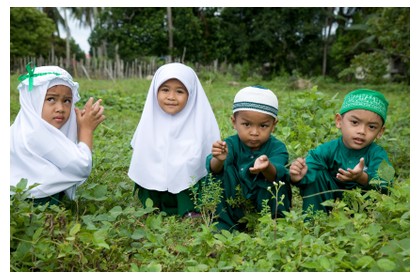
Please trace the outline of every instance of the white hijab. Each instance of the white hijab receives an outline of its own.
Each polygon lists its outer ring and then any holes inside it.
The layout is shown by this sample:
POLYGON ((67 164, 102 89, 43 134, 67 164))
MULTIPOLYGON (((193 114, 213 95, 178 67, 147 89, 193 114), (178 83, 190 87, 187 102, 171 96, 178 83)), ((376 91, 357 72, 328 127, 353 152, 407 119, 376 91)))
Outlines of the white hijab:
POLYGON ((212 144, 220 138, 219 127, 209 102, 202 86, 194 70, 187 66, 180 63, 171 63, 160 67, 156 72, 150 86, 140 121, 131 142, 133 153, 128 175, 132 180, 145 189, 170 192, 176 194, 190 187, 207 174, 205 165, 206 157, 211 152, 212 144), (187 103, 183 110, 174 115, 167 114, 162 110, 157 101, 158 88, 166 81, 175 78, 182 82, 187 89, 189 94, 187 103))
POLYGON ((64 191, 71 199, 75 198, 76 187, 82 184, 90 174, 92 166, 92 155, 88 146, 82 142, 78 143, 76 116, 74 110, 74 105, 80 98, 78 91, 79 84, 73 81, 69 73, 57 66, 45 66, 32 69, 27 65, 28 74, 23 76, 18 87, 20 95, 20 110, 14 122, 10 128, 10 183, 13 187, 23 178, 28 179, 28 187, 35 184, 40 184, 29 190, 30 197, 37 198, 43 198, 64 191), (46 93, 49 88, 58 85, 64 85, 71 88, 73 97, 71 113, 67 122, 59 129, 42 119, 42 109, 46 93))

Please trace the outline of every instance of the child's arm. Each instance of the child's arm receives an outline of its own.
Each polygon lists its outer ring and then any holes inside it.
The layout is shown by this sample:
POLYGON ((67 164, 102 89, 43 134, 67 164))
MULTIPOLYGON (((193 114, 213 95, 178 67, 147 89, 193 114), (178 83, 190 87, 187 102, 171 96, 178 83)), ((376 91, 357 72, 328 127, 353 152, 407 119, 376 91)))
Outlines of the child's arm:
POLYGON ((274 165, 270 162, 268 157, 266 155, 262 155, 255 160, 254 165, 254 166, 249 168, 250 172, 253 174, 257 174, 260 172, 263 174, 266 179, 267 180, 271 182, 275 180, 276 176, 276 169, 274 165))
POLYGON ((210 168, 212 172, 216 174, 221 172, 223 168, 224 162, 225 161, 228 154, 228 148, 226 144, 226 142, 218 140, 212 145, 212 156, 210 163, 210 168))
POLYGON ((368 185, 368 175, 367 173, 363 171, 365 166, 364 162, 364 158, 361 158, 359 163, 352 169, 348 168, 347 171, 343 169, 340 168, 336 176, 340 181, 347 182, 355 182, 359 184, 364 186, 368 185))
POLYGON ((307 167, 305 158, 298 158, 294 161, 293 161, 289 169, 289 172, 291 180, 292 183, 296 183, 300 181, 306 174, 308 170, 308 167, 307 167))
POLYGON ((78 127, 78 138, 79 142, 84 142, 92 151, 93 145, 93 132, 96 128, 105 118, 104 114, 103 116, 104 107, 99 104, 103 101, 100 99, 92 105, 94 99, 91 96, 86 103, 83 110, 78 109, 80 108, 75 108, 76 115, 78 127))

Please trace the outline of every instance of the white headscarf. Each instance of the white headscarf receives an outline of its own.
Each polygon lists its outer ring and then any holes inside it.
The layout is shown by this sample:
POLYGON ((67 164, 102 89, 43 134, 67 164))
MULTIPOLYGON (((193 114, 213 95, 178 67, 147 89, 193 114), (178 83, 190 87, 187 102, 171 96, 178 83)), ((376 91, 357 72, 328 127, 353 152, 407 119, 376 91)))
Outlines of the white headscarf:
POLYGON ((23 178, 28 179, 28 186, 35 184, 40 184, 28 191, 32 198, 43 198, 64 191, 71 199, 75 198, 76 187, 83 183, 90 174, 92 166, 92 155, 88 146, 82 142, 78 143, 76 116, 74 110, 74 105, 80 98, 78 91, 79 84, 73 81, 69 73, 57 66, 45 66, 32 69, 27 65, 28 74, 20 77, 21 82, 18 87, 20 95, 20 110, 13 124, 10 128, 10 183, 13 187, 23 178), (66 123, 59 129, 50 124, 42 118, 42 110, 47 90, 51 87, 57 85, 64 85, 70 87, 73 96, 70 116, 66 123))
POLYGON ((132 140, 133 154, 128 174, 131 179, 143 188, 151 190, 166 191, 176 194, 190 187, 207 174, 205 165, 206 157, 211 151, 213 142, 220 139, 219 127, 207 97, 197 76, 193 69, 180 63, 171 63, 160 67, 156 72, 151 83, 141 118, 132 140), (161 109, 157 101, 157 93, 160 85, 170 79, 177 79, 184 84, 189 94, 187 103, 183 110, 174 115, 167 114, 161 109))

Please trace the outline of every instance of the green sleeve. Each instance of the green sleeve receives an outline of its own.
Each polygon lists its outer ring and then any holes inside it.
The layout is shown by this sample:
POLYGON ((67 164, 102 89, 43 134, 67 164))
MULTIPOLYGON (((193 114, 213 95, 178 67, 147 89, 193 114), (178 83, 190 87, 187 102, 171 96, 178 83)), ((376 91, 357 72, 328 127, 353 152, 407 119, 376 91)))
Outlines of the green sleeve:
POLYGON ((297 185, 304 185, 309 184, 315 182, 318 170, 328 170, 333 153, 335 151, 335 147, 334 142, 328 142, 323 144, 308 152, 308 156, 306 158, 306 163, 308 167, 307 173, 297 185))
POLYGON ((278 141, 274 141, 274 143, 268 155, 270 161, 274 166, 276 169, 277 174, 276 175, 276 181, 283 180, 285 180, 285 175, 289 174, 288 173, 288 168, 287 170, 286 166, 289 160, 289 155, 286 148, 285 144, 280 141, 276 139, 278 141))

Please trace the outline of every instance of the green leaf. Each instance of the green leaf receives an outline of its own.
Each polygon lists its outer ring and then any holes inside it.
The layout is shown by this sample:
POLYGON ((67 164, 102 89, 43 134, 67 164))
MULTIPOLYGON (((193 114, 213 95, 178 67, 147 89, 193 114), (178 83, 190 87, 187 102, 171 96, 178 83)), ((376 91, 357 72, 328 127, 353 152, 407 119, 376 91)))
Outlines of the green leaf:
POLYGON ((375 260, 372 257, 368 256, 363 256, 357 260, 356 265, 359 268, 363 268, 370 267, 372 263, 374 263, 375 260))
POLYGON ((37 229, 33 235, 32 238, 32 239, 35 243, 40 236, 43 231, 43 229, 45 228, 41 227, 37 229))
POLYGON ((74 236, 80 231, 81 225, 80 223, 77 223, 70 229, 69 234, 70 236, 74 236))
POLYGON ((112 208, 109 212, 111 215, 111 216, 115 218, 119 216, 122 212, 122 207, 120 206, 116 206, 112 208))
POLYGON ((395 269, 396 265, 394 262, 386 258, 382 258, 377 261, 377 264, 382 271, 393 271, 395 269))
POLYGON ((152 208, 153 206, 153 201, 149 198, 147 198, 145 202, 146 208, 152 208))
POLYGON ((140 229, 136 229, 131 236, 132 239, 137 240, 138 240, 144 237, 145 235, 145 234, 144 230, 140 229))
POLYGON ((323 268, 327 271, 331 271, 331 264, 327 257, 323 256, 321 256, 319 260, 322 267, 323 268))
POLYGON ((101 247, 108 249, 109 249, 109 245, 105 242, 105 240, 108 234, 106 230, 105 230, 102 229, 95 232, 94 231, 93 237, 93 241, 96 246, 101 247))
POLYGON ((395 169, 384 160, 383 160, 379 166, 377 173, 380 178, 387 181, 387 182, 391 182, 393 179, 395 175, 395 169))

